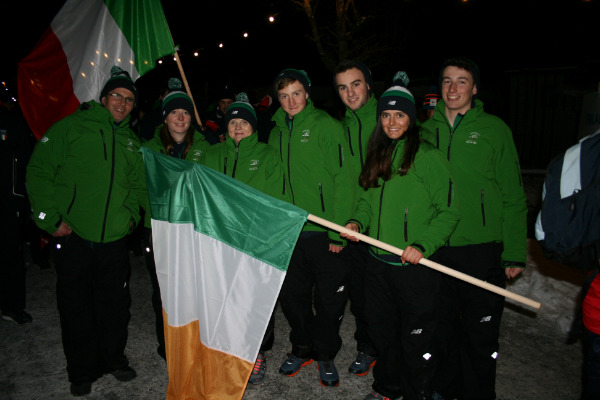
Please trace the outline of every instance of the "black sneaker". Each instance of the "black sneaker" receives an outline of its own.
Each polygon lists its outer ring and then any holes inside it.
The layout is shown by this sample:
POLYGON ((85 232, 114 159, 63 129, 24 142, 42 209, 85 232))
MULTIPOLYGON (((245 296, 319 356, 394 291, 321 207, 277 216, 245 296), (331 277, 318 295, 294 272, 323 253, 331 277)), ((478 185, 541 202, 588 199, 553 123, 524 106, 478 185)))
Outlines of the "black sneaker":
POLYGON ((109 373, 114 376, 117 380, 124 382, 130 381, 136 377, 137 375, 135 370, 128 366, 122 368, 114 370, 110 372, 109 373))
POLYGON ((266 372, 267 365, 266 364, 266 357, 264 353, 259 352, 254 365, 253 370, 251 374, 248 382, 251 384, 258 384, 263 382, 266 372))
POLYGON ((302 358, 298 357, 293 354, 289 354, 288 359, 280 366, 279 373, 283 374, 290 377, 295 376, 299 372, 301 368, 310 364, 314 361, 310 358, 302 358))
POLYGON ((91 392, 91 388, 92 384, 90 381, 84 381, 80 382, 75 382, 71 383, 70 387, 70 391, 72 395, 72 396, 77 397, 83 396, 88 394, 91 392))
POLYGON ((333 360, 329 360, 325 361, 318 361, 318 367, 320 374, 320 382, 322 386, 329 387, 334 387, 338 386, 340 382, 338 373, 333 360))
POLYGON ((354 374, 358 376, 363 376, 369 373, 370 368, 374 366, 376 362, 376 358, 369 355, 363 352, 359 352, 357 356, 355 361, 351 364, 349 368, 349 372, 354 374))
POLYGON ((388 397, 386 397, 375 391, 372 391, 372 392, 365 396, 363 400, 393 400, 388 397))
POLYGON ((32 323, 32 316, 23 310, 13 311, 5 311, 3 310, 1 319, 18 324, 32 323))

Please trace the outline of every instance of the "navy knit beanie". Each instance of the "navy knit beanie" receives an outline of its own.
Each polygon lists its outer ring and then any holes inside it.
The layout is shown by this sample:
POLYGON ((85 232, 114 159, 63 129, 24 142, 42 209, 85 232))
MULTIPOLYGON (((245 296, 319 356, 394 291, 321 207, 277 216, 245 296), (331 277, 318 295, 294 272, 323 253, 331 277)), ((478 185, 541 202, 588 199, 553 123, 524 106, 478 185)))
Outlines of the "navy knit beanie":
POLYGON ((168 82, 169 93, 163 99, 162 103, 163 119, 171 112, 176 109, 185 109, 190 115, 194 115, 194 108, 192 100, 189 95, 182 90, 182 82, 177 78, 170 78, 168 82))
POLYGON ((233 119, 239 118, 248 121, 251 125, 255 133, 257 129, 257 116, 253 106, 249 102, 249 98, 245 92, 241 92, 236 96, 236 101, 229 106, 226 111, 225 118, 227 125, 233 119))
POLYGON ((111 78, 108 79, 103 88, 100 95, 100 99, 106 96, 108 93, 117 88, 124 88, 130 90, 134 94, 136 103, 138 99, 138 91, 135 85, 128 72, 123 70, 117 66, 113 66, 111 69, 111 78))
POLYGON ((385 110, 398 110, 404 112, 409 116, 411 123, 416 123, 416 107, 414 97, 410 91, 405 87, 408 85, 409 81, 407 74, 403 71, 399 71, 394 77, 393 81, 393 85, 382 94, 378 102, 377 111, 378 116, 385 110))

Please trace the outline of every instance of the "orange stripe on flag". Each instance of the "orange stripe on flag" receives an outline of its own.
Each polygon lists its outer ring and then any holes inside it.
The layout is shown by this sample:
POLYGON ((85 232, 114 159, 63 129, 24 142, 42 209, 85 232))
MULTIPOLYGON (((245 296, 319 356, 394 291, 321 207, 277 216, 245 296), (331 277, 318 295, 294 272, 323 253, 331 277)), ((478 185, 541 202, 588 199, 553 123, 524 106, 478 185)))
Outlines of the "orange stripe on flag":
POLYGON ((251 373, 254 364, 225 353, 211 349, 202 344, 199 331, 199 323, 196 321, 181 327, 168 326, 168 316, 163 310, 167 364, 169 379, 167 394, 167 400, 220 400, 241 399, 251 373))

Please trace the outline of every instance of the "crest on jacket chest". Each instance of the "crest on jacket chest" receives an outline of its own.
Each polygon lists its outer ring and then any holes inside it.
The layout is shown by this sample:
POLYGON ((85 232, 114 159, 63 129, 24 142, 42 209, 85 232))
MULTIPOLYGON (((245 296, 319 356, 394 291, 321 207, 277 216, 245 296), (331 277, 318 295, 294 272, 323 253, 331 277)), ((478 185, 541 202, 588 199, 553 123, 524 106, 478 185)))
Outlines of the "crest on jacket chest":
POLYGON ((308 129, 306 129, 302 131, 302 137, 301 142, 308 142, 310 137, 310 130, 308 129))
POLYGON ((480 136, 480 133, 476 132, 471 132, 468 136, 466 143, 473 144, 477 144, 477 142, 480 136))

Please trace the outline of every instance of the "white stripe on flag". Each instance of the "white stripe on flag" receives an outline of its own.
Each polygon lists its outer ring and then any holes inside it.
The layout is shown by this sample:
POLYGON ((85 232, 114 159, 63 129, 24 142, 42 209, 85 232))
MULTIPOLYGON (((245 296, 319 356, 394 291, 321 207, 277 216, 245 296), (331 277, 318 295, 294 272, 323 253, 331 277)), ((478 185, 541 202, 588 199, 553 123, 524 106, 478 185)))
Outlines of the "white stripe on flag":
POLYGON ((285 276, 284 272, 252 257, 218 240, 194 231, 193 224, 172 224, 164 221, 152 220, 153 243, 157 274, 161 290, 162 301, 170 326, 184 326, 196 320, 199 320, 200 339, 205 346, 233 355, 249 362, 253 363, 258 352, 268 323, 285 276))
POLYGON ((72 77, 75 95, 81 103, 92 99, 98 101, 101 89, 110 77, 111 66, 118 65, 126 71, 134 70, 130 75, 134 81, 140 76, 133 63, 134 54, 120 28, 112 17, 104 2, 100 0, 89 0, 87 1, 67 1, 61 10, 51 23, 52 30, 61 43, 72 77))

